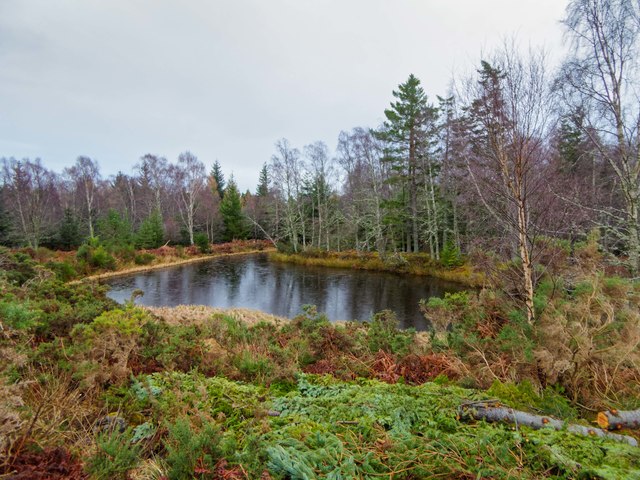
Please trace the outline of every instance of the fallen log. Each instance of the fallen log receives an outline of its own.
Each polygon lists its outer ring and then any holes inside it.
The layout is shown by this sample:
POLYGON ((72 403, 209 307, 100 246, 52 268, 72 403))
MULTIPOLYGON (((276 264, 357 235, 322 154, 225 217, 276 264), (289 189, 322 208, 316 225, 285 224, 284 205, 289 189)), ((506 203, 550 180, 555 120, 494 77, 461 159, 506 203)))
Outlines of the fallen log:
POLYGON ((599 412, 597 416, 597 423, 601 428, 609 430, 617 430, 625 428, 632 429, 636 429, 640 428, 640 410, 622 411, 611 409, 613 410, 599 412))
POLYGON ((633 446, 638 446, 638 441, 634 438, 629 436, 611 433, 602 429, 573 424, 567 424, 560 420, 545 416, 538 415, 516 410, 503 405, 498 401, 485 401, 481 402, 470 402, 464 404, 459 407, 459 413, 461 418, 471 418, 477 420, 484 420, 491 423, 506 423, 515 425, 516 427, 525 426, 535 429, 550 428, 557 430, 561 430, 565 429, 569 432, 586 436, 595 436, 629 444, 633 446))

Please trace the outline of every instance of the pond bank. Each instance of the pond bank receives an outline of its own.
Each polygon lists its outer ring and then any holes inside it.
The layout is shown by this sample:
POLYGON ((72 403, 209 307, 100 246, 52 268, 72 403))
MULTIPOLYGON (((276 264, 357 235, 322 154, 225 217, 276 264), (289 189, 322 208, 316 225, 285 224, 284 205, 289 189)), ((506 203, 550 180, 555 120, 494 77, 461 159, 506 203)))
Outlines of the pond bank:
POLYGON ((307 266, 317 266, 397 273, 405 273, 413 275, 428 276, 476 288, 484 285, 484 276, 474 271, 471 266, 467 264, 449 269, 442 267, 427 254, 419 253, 390 254, 384 261, 377 253, 349 251, 341 252, 332 251, 328 252, 320 251, 315 251, 295 254, 275 252, 268 253, 270 260, 307 266))
POLYGON ((224 253, 205 254, 200 256, 181 259, 172 259, 165 262, 149 265, 144 265, 128 267, 116 271, 104 272, 88 276, 68 283, 73 284, 88 281, 98 281, 111 278, 166 268, 205 261, 223 257, 254 254, 259 253, 268 253, 274 251, 273 249, 254 249, 245 251, 224 253))

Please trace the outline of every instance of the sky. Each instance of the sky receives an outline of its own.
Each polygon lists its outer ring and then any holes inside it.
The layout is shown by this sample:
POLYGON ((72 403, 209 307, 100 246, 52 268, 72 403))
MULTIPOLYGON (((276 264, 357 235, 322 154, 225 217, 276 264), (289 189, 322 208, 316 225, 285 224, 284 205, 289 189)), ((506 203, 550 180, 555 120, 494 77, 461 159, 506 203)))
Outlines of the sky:
POLYGON ((59 172, 84 154, 98 161, 104 177, 121 171, 128 173, 143 154, 154 153, 175 161, 180 153, 189 149, 209 168, 218 159, 227 177, 233 174, 242 190, 255 189, 261 166, 271 158, 276 140, 286 138, 297 148, 321 139, 334 151, 340 130, 380 125, 395 88, 412 73, 419 78, 430 99, 447 94, 453 76, 474 70, 481 58, 510 36, 522 46, 545 46, 552 62, 561 58, 563 30, 560 24, 566 0, 58 0, 0 0, 0 157, 41 158, 45 166, 59 172))

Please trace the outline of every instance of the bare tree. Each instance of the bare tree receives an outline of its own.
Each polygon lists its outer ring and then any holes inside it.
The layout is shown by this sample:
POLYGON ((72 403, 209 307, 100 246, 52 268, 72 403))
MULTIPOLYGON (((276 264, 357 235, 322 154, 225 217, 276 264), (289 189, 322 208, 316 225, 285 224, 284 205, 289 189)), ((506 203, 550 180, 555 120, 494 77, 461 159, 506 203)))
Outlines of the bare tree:
POLYGON ((204 165, 195 155, 188 151, 179 155, 177 165, 170 170, 173 178, 175 189, 178 211, 183 224, 188 233, 190 245, 194 245, 194 234, 196 214, 199 206, 198 201, 202 192, 206 187, 206 173, 204 165))
POLYGON ((147 207, 144 217, 148 216, 155 210, 159 211, 161 217, 166 209, 162 201, 166 195, 168 187, 168 173, 169 165, 167 159, 158 155, 147 154, 142 157, 136 167, 138 174, 138 180, 142 193, 143 201, 146 201, 147 207))
POLYGON ((12 158, 2 160, 3 193, 6 197, 6 203, 13 206, 14 211, 13 220, 24 241, 32 248, 38 248, 40 244, 52 227, 58 207, 58 199, 56 185, 56 175, 44 167, 39 159, 32 161, 28 159, 18 160, 12 158))
POLYGON ((271 169, 273 174, 274 187, 283 198, 286 232, 296 253, 299 249, 300 236, 301 237, 303 249, 306 245, 306 231, 302 207, 301 196, 302 178, 304 171, 304 163, 301 159, 299 150, 291 147, 287 139, 282 139, 276 142, 276 152, 271 159, 271 169))
POLYGON ((76 163, 65 171, 70 178, 79 194, 83 199, 83 203, 86 210, 86 215, 90 237, 94 238, 94 222, 96 214, 96 195, 100 179, 99 163, 86 156, 81 156, 77 158, 76 163))
POLYGON ((338 146, 338 161, 346 173, 343 197, 346 205, 347 222, 354 230, 354 241, 357 249, 364 248, 368 250, 372 246, 380 255, 384 255, 387 247, 384 220, 385 215, 383 203, 388 197, 389 186, 386 182, 388 176, 386 170, 386 164, 382 162, 384 148, 381 141, 367 129, 358 127, 349 132, 340 132, 338 146))
POLYGON ((544 195, 545 183, 541 173, 545 164, 546 142, 551 111, 545 73, 544 53, 531 51, 525 59, 516 50, 515 46, 506 44, 501 50, 495 53, 490 62, 483 60, 478 81, 467 85, 471 100, 467 107, 472 155, 467 159, 467 168, 480 200, 485 207, 504 228, 515 245, 515 252, 519 258, 521 267, 522 288, 528 323, 534 323, 534 252, 542 210, 539 202, 544 195))
POLYGON ((580 125, 584 133, 610 165, 616 175, 624 206, 622 212, 610 211, 612 218, 619 216, 624 217, 617 230, 627 245, 630 267, 635 273, 640 270, 640 85, 638 54, 640 32, 640 2, 631 0, 573 0, 568 4, 564 21, 572 46, 572 54, 565 62, 556 82, 557 91, 570 114, 584 114, 584 120, 580 125))

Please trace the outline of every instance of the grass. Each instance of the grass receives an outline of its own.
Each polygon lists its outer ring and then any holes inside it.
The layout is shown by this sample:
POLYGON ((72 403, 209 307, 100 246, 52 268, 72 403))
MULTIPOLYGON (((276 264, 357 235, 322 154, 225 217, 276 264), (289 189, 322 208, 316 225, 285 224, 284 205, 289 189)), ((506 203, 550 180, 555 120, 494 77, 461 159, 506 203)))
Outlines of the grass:
POLYGON ((115 271, 106 271, 102 270, 97 273, 92 273, 76 281, 98 280, 169 267, 203 261, 222 256, 241 255, 269 251, 270 243, 261 241, 236 241, 228 243, 213 245, 209 253, 200 253, 196 247, 190 247, 186 249, 180 249, 173 247, 163 247, 153 250, 141 250, 134 258, 134 262, 121 260, 116 263, 115 271))
POLYGON ((473 287, 480 287, 485 283, 482 275, 476 272, 468 264, 448 269, 432 259, 429 255, 421 253, 402 253, 392 254, 384 259, 374 252, 359 252, 351 250, 339 252, 311 251, 297 254, 277 252, 273 252, 269 254, 270 259, 274 261, 291 263, 308 266, 317 266, 403 273, 415 275, 430 276, 444 280, 458 283, 473 287))

